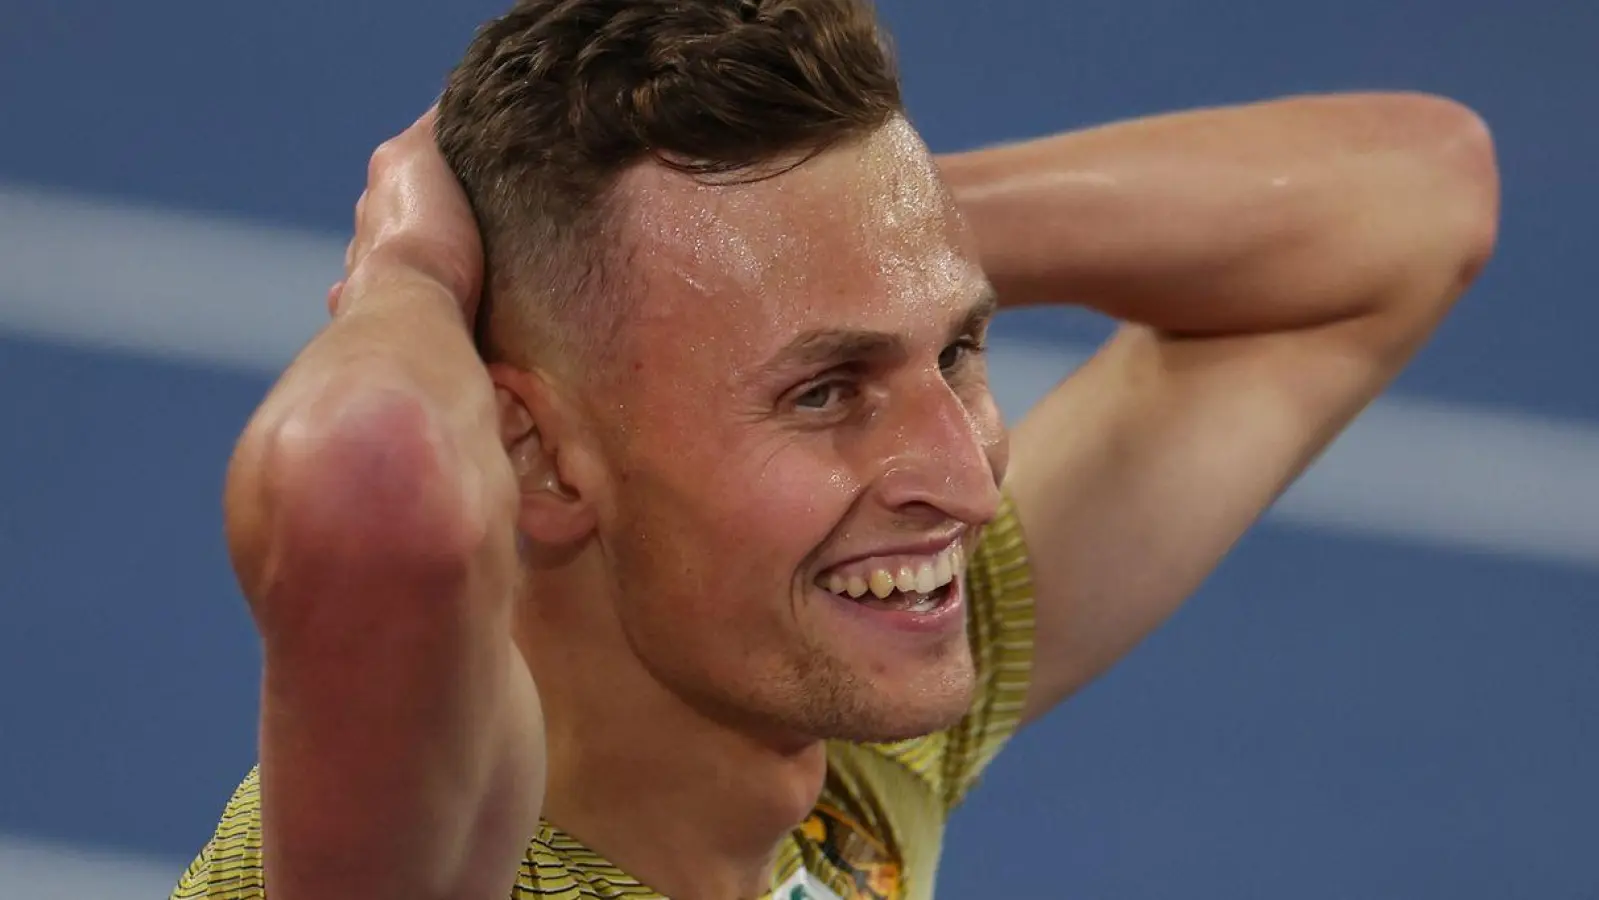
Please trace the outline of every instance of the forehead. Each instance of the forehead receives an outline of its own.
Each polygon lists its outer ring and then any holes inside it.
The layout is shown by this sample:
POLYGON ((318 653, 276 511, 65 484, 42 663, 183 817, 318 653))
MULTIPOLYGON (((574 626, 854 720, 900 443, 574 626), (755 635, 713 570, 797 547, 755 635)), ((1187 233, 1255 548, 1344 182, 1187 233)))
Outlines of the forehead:
POLYGON ((678 331, 708 349, 714 346, 726 367, 752 364, 802 330, 820 327, 848 327, 908 334, 920 326, 940 330, 984 288, 970 237, 924 145, 907 122, 897 118, 864 139, 828 151, 787 172, 748 184, 707 184, 657 166, 640 167, 624 181, 634 271, 644 290, 628 330, 652 348, 678 331))

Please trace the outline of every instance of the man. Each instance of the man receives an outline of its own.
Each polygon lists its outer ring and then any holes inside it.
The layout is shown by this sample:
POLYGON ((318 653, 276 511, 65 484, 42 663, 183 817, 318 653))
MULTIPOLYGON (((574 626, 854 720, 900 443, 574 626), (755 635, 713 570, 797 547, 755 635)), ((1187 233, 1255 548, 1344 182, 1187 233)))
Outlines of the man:
POLYGON ((933 158, 904 118, 896 75, 861 0, 526 0, 480 33, 432 115, 376 152, 331 322, 285 373, 241 438, 226 487, 229 542, 264 643, 261 759, 175 896, 272 898, 931 897, 944 820, 1008 737, 1105 669, 1177 607, 1266 506, 1410 358, 1491 252, 1498 184, 1488 135, 1474 115, 1447 100, 1411 95, 1312 97, 1150 119, 989 150, 933 158), (1006 437, 987 386, 981 347, 994 306, 1078 301, 1128 324, 1006 437))

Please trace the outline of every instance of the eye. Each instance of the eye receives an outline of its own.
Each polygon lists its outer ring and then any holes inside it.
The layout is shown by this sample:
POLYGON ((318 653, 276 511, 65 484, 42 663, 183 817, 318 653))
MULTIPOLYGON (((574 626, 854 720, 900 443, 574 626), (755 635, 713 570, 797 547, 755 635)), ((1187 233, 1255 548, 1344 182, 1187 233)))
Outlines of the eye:
POLYGON ((955 371, 972 357, 979 355, 986 349, 979 339, 972 337, 965 337, 944 348, 938 359, 940 369, 946 373, 955 371))
POLYGON ((856 392, 855 386, 850 382, 835 379, 816 384, 795 395, 791 403, 795 408, 815 412, 829 411, 836 406, 853 398, 856 392))

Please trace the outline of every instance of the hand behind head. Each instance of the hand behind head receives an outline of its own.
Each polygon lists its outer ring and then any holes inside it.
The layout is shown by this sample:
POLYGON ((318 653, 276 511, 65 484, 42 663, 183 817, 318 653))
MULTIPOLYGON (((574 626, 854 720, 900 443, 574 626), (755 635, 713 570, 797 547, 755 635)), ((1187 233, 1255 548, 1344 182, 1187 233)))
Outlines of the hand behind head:
POLYGON ((328 303, 330 315, 342 312, 348 282, 357 278, 387 278, 405 270, 439 282, 455 297, 468 321, 474 317, 482 285, 483 253, 477 225, 466 195, 438 149, 435 137, 436 105, 403 132, 380 145, 370 157, 367 185, 356 206, 354 234, 346 250, 345 279, 330 289, 328 303))

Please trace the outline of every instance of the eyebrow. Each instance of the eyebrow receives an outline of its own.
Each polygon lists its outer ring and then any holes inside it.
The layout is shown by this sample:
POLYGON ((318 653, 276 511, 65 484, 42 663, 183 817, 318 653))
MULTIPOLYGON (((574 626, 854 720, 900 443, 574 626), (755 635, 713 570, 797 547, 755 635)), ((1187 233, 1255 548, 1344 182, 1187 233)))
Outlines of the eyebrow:
MULTIPOLYGON (((863 360, 902 357, 909 353, 902 334, 854 329, 818 329, 802 333, 777 352, 761 369, 768 372, 797 368, 825 368, 863 360)), ((998 299, 993 287, 985 284, 979 296, 950 328, 947 339, 951 342, 962 336, 979 332, 994 315, 998 307, 998 299)))

